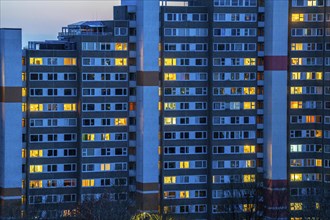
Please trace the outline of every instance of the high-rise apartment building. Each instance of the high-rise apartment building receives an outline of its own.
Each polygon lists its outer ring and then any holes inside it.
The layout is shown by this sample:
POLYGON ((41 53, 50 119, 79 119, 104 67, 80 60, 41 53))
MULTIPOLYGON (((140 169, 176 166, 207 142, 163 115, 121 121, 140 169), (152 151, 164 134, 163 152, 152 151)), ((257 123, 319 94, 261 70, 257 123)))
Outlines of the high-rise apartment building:
POLYGON ((15 48, 9 48, 5 34, 16 34, 14 47, 20 47, 20 34, 15 30, 1 29, 1 85, 2 123, 1 148, 3 160, 0 169, 0 201, 17 200, 21 189, 23 209, 34 210, 45 217, 59 217, 58 212, 42 212, 42 210, 60 203, 61 215, 71 215, 84 200, 110 193, 110 200, 134 200, 139 211, 154 212, 177 219, 325 219, 329 218, 330 176, 330 39, 330 0, 190 0, 186 1, 122 0, 122 5, 114 8, 114 19, 110 21, 87 21, 68 25, 59 33, 57 41, 31 42, 23 52, 23 75, 15 63, 15 69, 6 68, 9 62, 21 62, 21 57, 15 48), (20 97, 16 92, 3 93, 13 86, 22 90, 22 116, 15 110, 7 109, 17 107, 20 97), (8 167, 7 158, 15 158, 15 166, 8 167), (16 143, 12 142, 7 138, 14 138, 16 143), (3 81, 3 76, 11 78, 3 81))

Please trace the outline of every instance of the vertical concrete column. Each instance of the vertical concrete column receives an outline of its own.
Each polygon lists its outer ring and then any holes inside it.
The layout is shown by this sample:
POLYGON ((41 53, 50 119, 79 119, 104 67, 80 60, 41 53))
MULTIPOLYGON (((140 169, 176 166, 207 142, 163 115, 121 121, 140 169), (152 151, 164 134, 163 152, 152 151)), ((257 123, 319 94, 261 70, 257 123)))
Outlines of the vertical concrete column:
POLYGON ((137 203, 140 209, 146 211, 158 211, 159 197, 159 175, 158 162, 159 158, 158 151, 159 142, 158 138, 159 126, 159 112, 158 108, 159 96, 159 67, 158 63, 159 53, 158 47, 159 41, 159 0, 137 0, 137 41, 136 45, 137 51, 137 123, 137 160, 136 164, 137 174, 136 178, 137 184, 137 203))
POLYGON ((21 189, 22 179, 22 111, 22 61, 21 29, 0 29, 0 70, 1 74, 0 81, 0 217, 3 216, 13 215, 13 212, 19 213, 19 208, 22 191, 21 189))
POLYGON ((287 85, 288 63, 288 20, 289 6, 288 0, 265 0, 265 57, 264 76, 265 80, 264 89, 264 165, 265 171, 264 175, 265 181, 264 188, 265 186, 265 215, 266 219, 286 219, 287 217, 287 85))

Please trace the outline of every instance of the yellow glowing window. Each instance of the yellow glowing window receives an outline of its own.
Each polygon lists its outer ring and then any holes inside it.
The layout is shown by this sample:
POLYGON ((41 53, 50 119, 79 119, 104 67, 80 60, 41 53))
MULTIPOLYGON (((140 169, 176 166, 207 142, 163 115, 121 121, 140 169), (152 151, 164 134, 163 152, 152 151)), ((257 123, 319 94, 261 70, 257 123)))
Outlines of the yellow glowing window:
POLYGON ((294 51, 299 51, 303 50, 303 44, 301 43, 292 43, 291 46, 291 50, 294 51))
POLYGON ((180 198, 189 198, 189 191, 180 191, 180 198))
POLYGON ((162 46, 160 42, 158 45, 158 50, 161 51, 162 50, 162 46))
POLYGON ((26 149, 22 149, 22 158, 26 158, 26 149))
POLYGON ((302 87, 291 87, 290 90, 291 94, 302 94, 302 87))
POLYGON ((116 43, 115 46, 115 50, 120 51, 125 50, 126 52, 127 48, 127 44, 125 43, 116 43))
POLYGON ((292 79, 295 80, 300 80, 301 78, 301 73, 299 72, 292 72, 292 79))
POLYGON ((83 137, 82 137, 84 141, 94 141, 95 139, 95 134, 83 134, 83 137))
POLYGON ((168 81, 175 81, 176 79, 176 73, 165 73, 165 80, 168 81))
POLYGON ((43 58, 30 58, 30 65, 43 65, 43 58))
POLYGON ((253 87, 244 87, 244 94, 247 95, 249 95, 247 94, 251 95, 255 94, 255 88, 253 87))
POLYGON ((30 104, 30 111, 33 112, 39 111, 43 111, 43 104, 30 104))
POLYGON ((245 110, 246 109, 255 109, 255 102, 244 102, 243 106, 245 110))
POLYGON ((64 104, 64 111, 76 111, 76 104, 72 103, 74 104, 64 104))
POLYGON ((246 160, 246 167, 249 168, 253 168, 255 165, 254 160, 246 160))
POLYGON ((315 137, 320 138, 322 137, 322 130, 315 130, 315 137))
POLYGON ((291 64, 294 65, 302 65, 302 58, 291 58, 291 64))
POLYGON ((115 118, 115 125, 118 126, 122 126, 127 125, 127 121, 126 118, 115 118))
POLYGON ((176 176, 165 176, 164 179, 164 184, 167 184, 176 183, 176 176))
POLYGON ((164 123, 165 125, 169 125, 176 124, 176 118, 174 117, 165 117, 164 119, 164 123))
POLYGON ((255 153, 255 146, 253 145, 245 145, 244 148, 244 153, 255 153))
POLYGON ((304 21, 304 14, 298 14, 294 13, 293 15, 292 13, 292 22, 297 22, 304 21))
POLYGON ((27 108, 27 107, 26 103, 22 103, 22 112, 25 112, 27 108))
POLYGON ((94 186, 94 179, 83 179, 82 182, 82 186, 85 187, 90 187, 94 186))
POLYGON ((43 151, 41 150, 30 150, 30 157, 42 157, 43 155, 43 151))
POLYGON ((255 175, 253 174, 250 175, 248 174, 244 175, 243 176, 243 182, 247 183, 248 182, 255 182, 255 175))
POLYGON ((162 147, 158 146, 158 154, 161 155, 161 148, 162 147))
POLYGON ((26 90, 27 92, 26 88, 22 88, 22 97, 24 97, 28 94, 27 93, 26 90))
POLYGON ((31 180, 29 186, 31 188, 42 188, 42 180, 31 180))
POLYGON ((176 62, 177 64, 176 59, 177 58, 165 58, 164 61, 164 65, 167 66, 176 66, 176 62))
POLYGON ((317 6, 316 1, 317 0, 307 0, 307 6, 317 6))
POLYGON ((320 159, 316 159, 315 162, 316 166, 321 167, 322 167, 322 160, 320 159))
POLYGON ((76 58, 64 58, 64 65, 76 65, 76 58))
POLYGON ((43 172, 43 166, 41 165, 30 165, 30 173, 34 173, 43 172))
POLYGON ((24 72, 22 72, 22 81, 26 81, 26 73, 24 72))
POLYGON ((110 134, 108 133, 103 134, 101 136, 101 140, 110 140, 110 134))
POLYGON ((180 168, 189 168, 189 161, 180 161, 180 168))
POLYGON ((116 58, 115 61, 115 66, 126 66, 127 64, 127 59, 125 58, 116 58))
POLYGON ((244 58, 244 65, 247 66, 256 65, 256 59, 254 58, 244 58))
POLYGON ((243 204, 243 211, 246 212, 250 212, 255 211, 255 204, 243 204))
POLYGON ((302 107, 302 101, 291 101, 290 105, 291 109, 301 109, 302 107))
POLYGON ((110 171, 110 164, 108 163, 106 164, 101 164, 101 168, 100 166, 101 171, 110 171))
POLYGON ((315 204, 315 209, 319 210, 320 208, 320 204, 321 203, 317 202, 315 204))
POLYGON ((323 76, 322 72, 316 72, 315 75, 315 79, 318 80, 322 80, 323 76))
POLYGON ((158 110, 161 111, 162 109, 162 102, 158 102, 158 110))
POLYGON ((302 203, 290 203, 290 210, 293 211, 298 210, 302 210, 302 205, 303 207, 302 203))
POLYGON ((290 174, 290 181, 302 181, 302 174, 300 173, 294 173, 290 174))
POLYGON ((164 109, 167 110, 175 110, 176 108, 176 103, 164 103, 164 109))
POLYGON ((26 119, 24 118, 22 118, 22 127, 25 127, 26 125, 26 119))

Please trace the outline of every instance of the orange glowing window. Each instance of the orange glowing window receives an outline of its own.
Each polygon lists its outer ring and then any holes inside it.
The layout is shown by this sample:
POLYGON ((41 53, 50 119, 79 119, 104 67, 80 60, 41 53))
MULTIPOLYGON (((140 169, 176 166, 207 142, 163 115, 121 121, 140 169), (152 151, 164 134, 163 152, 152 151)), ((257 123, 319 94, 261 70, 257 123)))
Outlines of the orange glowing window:
POLYGON ((134 102, 130 102, 129 105, 129 110, 132 111, 136 110, 136 103, 134 102))

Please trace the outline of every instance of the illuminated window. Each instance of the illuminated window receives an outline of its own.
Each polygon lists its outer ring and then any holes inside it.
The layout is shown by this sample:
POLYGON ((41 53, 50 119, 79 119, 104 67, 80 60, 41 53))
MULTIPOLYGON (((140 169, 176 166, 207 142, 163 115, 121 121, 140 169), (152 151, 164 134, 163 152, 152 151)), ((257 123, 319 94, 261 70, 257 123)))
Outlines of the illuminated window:
POLYGON ((43 65, 43 59, 41 58, 30 58, 30 65, 43 65))
POLYGON ((82 186, 85 187, 90 187, 94 186, 94 179, 83 179, 82 182, 82 186))
POLYGON ((176 103, 164 103, 164 109, 167 110, 175 110, 176 108, 176 103))
POLYGON ((165 176, 164 179, 164 184, 167 184, 176 183, 176 176, 165 176))
POLYGON ((64 58, 64 65, 76 65, 76 58, 64 58))
POLYGON ((300 173, 294 173, 290 174, 290 181, 302 181, 302 174, 300 173))
POLYGON ((247 95, 254 95, 255 93, 255 88, 253 87, 244 87, 244 94, 247 95))
POLYGON ((294 80, 300 80, 301 78, 301 73, 299 72, 292 72, 292 77, 290 77, 294 80))
POLYGON ((115 66, 126 66, 127 64, 127 59, 125 58, 116 58, 115 61, 115 66))
POLYGON ((26 127, 26 119, 24 118, 22 118, 22 127, 26 127))
POLYGON ((108 163, 104 164, 101 164, 100 168, 102 172, 103 171, 110 171, 110 164, 108 163))
POLYGON ((30 150, 30 157, 42 157, 43 155, 43 151, 41 150, 30 150))
POLYGON ((115 46, 115 50, 120 51, 125 50, 126 52, 127 48, 127 43, 116 43, 115 46))
POLYGON ((176 79, 176 74, 174 73, 165 73, 165 80, 168 81, 175 81, 176 79))
POLYGON ((22 103, 22 112, 26 112, 27 107, 26 103, 22 103))
POLYGON ((162 102, 158 102, 158 110, 161 111, 162 109, 162 102))
POLYGON ((76 111, 76 104, 64 104, 64 111, 76 111))
POLYGON ((180 161, 180 168, 189 168, 189 161, 180 161))
POLYGON ((167 66, 176 66, 176 58, 165 58, 164 61, 164 65, 167 66))
POLYGON ((291 58, 291 64, 294 65, 302 65, 302 58, 291 58))
POLYGON ((22 149, 22 158, 26 158, 26 149, 22 149))
POLYGON ((322 137, 322 130, 315 130, 315 137, 320 138, 322 137))
POLYGON ((30 173, 34 173, 43 172, 43 166, 41 165, 30 165, 30 173))
POLYGON ((22 97, 24 97, 28 94, 27 93, 26 90, 27 92, 26 88, 22 88, 22 97))
POLYGON ((42 188, 42 180, 31 180, 29 186, 31 189, 34 188, 42 188))
POLYGON ((164 123, 165 125, 169 125, 176 124, 176 117, 165 117, 164 119, 164 123))
POLYGON ((26 81, 26 73, 24 72, 22 72, 22 81, 26 81))
POLYGON ((129 110, 132 111, 136 110, 136 103, 134 102, 129 102, 129 110))
POLYGON ((189 191, 180 191, 180 198, 189 198, 189 191))
POLYGON ((254 58, 244 58, 244 66, 249 66, 254 65, 252 66, 256 65, 256 59, 254 58))
POLYGON ((95 134, 83 134, 82 137, 83 141, 94 141, 95 139, 95 134))
POLYGON ((127 125, 127 121, 126 118, 115 118, 115 125, 120 126, 122 126, 127 125))
POLYGON ((320 203, 316 202, 315 205, 315 209, 318 210, 320 209, 320 203))
POLYGON ((290 90, 291 94, 302 94, 302 87, 291 87, 290 90))
POLYGON ((244 102, 243 106, 245 110, 246 109, 255 109, 255 102, 244 102))
POLYGON ((301 109, 302 107, 302 101, 291 101, 290 105, 291 109, 301 109))
POLYGON ((110 140, 110 134, 108 133, 103 134, 101 136, 101 140, 110 140))
POLYGON ((322 167, 322 160, 320 159, 316 159, 315 161, 315 165, 319 167, 322 167))
POLYGON ((323 76, 322 72, 316 72, 315 75, 315 79, 318 80, 322 80, 323 76))
POLYGON ((302 205, 303 207, 302 203, 290 203, 290 209, 291 211, 302 210, 302 205))
POLYGON ((304 14, 294 14, 296 13, 292 14, 292 22, 295 22, 304 21, 304 14))
POLYGON ((250 175, 248 174, 244 175, 243 176, 243 182, 247 183, 248 182, 255 182, 255 175, 253 174, 250 175))
POLYGON ((255 204, 243 204, 243 211, 246 212, 251 212, 255 211, 255 204))
POLYGON ((301 43, 292 43, 291 46, 291 50, 294 51, 299 51, 303 50, 303 44, 301 43))
POLYGON ((317 0, 307 0, 307 6, 317 6, 317 0))
POLYGON ((253 145, 245 145, 244 148, 244 153, 255 153, 255 146, 253 145))
POLYGON ((30 104, 30 111, 33 112, 39 111, 43 111, 43 104, 30 104))

